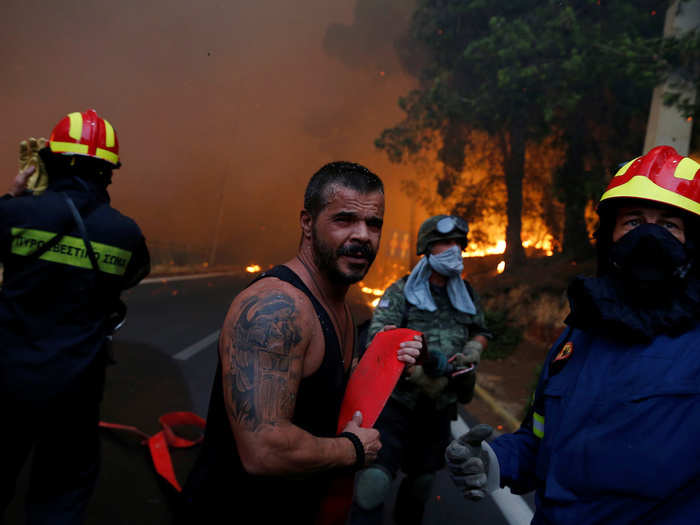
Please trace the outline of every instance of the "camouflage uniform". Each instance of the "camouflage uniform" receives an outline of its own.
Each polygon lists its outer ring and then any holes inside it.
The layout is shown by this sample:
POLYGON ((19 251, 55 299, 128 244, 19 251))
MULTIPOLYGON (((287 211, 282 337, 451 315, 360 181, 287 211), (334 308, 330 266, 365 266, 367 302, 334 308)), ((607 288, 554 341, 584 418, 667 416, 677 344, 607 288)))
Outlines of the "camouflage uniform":
MULTIPOLYGON (((400 469, 406 474, 401 483, 394 508, 394 522, 403 525, 416 525, 421 523, 425 505, 430 493, 435 473, 444 466, 444 452, 451 439, 450 422, 456 418, 458 401, 467 402, 471 399, 477 373, 468 372, 451 379, 438 366, 438 377, 428 377, 428 370, 417 367, 409 379, 401 378, 374 426, 381 434, 382 447, 375 462, 358 474, 353 508, 350 519, 351 525, 378 525, 383 523, 383 505, 390 492, 391 483, 400 469)), ((448 286, 439 286, 427 283, 436 308, 433 312, 419 308, 407 301, 404 291, 409 275, 389 287, 378 304, 368 329, 368 341, 386 325, 411 328, 423 333, 427 349, 431 354, 438 352, 449 358, 456 354, 474 352, 464 346, 477 335, 492 337, 487 330, 478 297, 466 280, 465 285, 476 310, 474 316, 453 308, 448 293, 448 286)), ((417 242, 417 254, 422 255, 429 253, 434 242, 453 239, 464 249, 468 227, 461 219, 445 215, 428 218, 420 227, 417 242)))
MULTIPOLYGON (((490 338, 491 334, 487 331, 484 316, 478 296, 466 281, 467 288, 478 312, 474 315, 463 313, 452 307, 444 287, 431 285, 431 292, 437 308, 435 312, 421 310, 407 302, 403 292, 407 275, 391 285, 387 290, 378 304, 370 325, 368 335, 369 342, 385 325, 402 326, 423 332, 428 350, 441 352, 449 358, 455 354, 461 352, 466 342, 478 334, 490 338)), ((419 397, 423 395, 418 386, 406 380, 401 380, 392 394, 392 398, 413 409, 419 397)), ((442 409, 457 402, 457 393, 449 385, 435 401, 435 408, 442 409)))

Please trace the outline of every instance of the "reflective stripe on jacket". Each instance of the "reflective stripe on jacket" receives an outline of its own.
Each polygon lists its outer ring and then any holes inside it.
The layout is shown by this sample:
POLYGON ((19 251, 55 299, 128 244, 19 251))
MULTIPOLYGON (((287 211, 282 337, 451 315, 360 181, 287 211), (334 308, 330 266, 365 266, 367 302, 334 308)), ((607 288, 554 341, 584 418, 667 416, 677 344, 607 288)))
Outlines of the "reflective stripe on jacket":
POLYGON ((61 392, 91 363, 102 348, 107 334, 107 318, 114 310, 121 291, 135 284, 148 273, 150 265, 144 238, 136 223, 111 207, 105 189, 84 183, 79 184, 71 179, 64 179, 38 197, 26 196, 0 201, 0 261, 4 266, 4 282, 0 294, 0 389, 19 398, 42 399, 61 392), (70 196, 81 214, 98 262, 99 272, 95 271, 86 252, 84 242, 62 192, 70 196), (66 235, 38 258, 31 254, 58 233, 66 235))
POLYGON ((565 333, 550 351, 538 385, 533 407, 518 432, 501 436, 492 443, 499 460, 502 483, 519 493, 536 490, 537 509, 533 523, 578 524, 684 524, 697 523, 700 513, 700 343, 699 326, 678 337, 659 336, 649 345, 627 345, 577 330, 565 333))

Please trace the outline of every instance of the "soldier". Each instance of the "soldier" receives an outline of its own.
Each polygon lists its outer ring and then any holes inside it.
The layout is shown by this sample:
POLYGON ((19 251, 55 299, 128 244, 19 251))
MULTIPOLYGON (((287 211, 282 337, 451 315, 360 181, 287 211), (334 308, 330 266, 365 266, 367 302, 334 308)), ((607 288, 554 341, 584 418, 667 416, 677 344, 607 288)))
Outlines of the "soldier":
POLYGON ((383 446, 375 463, 358 474, 355 498, 351 520, 353 524, 381 523, 384 503, 392 481, 400 467, 406 473, 395 507, 395 518, 398 524, 421 523, 425 501, 429 496, 435 472, 444 465, 443 452, 450 439, 450 421, 456 418, 458 402, 467 403, 472 399, 475 382, 475 368, 491 334, 487 330, 478 298, 471 286, 461 278, 463 266, 461 253, 467 243, 468 226, 460 217, 437 215, 426 220, 420 227, 417 242, 417 255, 425 255, 410 273, 390 286, 378 304, 369 328, 369 340, 380 330, 390 327, 408 327, 422 332, 430 357, 423 365, 409 367, 392 394, 375 426, 382 436, 383 446))

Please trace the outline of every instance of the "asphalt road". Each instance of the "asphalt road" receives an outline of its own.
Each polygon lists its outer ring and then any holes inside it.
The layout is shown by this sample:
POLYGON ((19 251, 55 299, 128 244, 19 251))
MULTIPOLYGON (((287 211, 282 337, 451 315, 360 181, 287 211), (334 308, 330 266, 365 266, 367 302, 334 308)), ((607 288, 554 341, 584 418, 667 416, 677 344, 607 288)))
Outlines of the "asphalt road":
MULTIPOLYGON (((135 426, 150 435, 160 430, 157 420, 160 415, 172 411, 192 411, 205 418, 216 361, 216 335, 232 299, 248 281, 247 277, 220 276, 192 279, 151 280, 124 294, 129 310, 126 324, 115 338, 115 354, 118 364, 109 368, 101 420, 135 426)), ((102 469, 97 488, 88 509, 87 523, 104 525, 167 524, 172 521, 177 493, 155 473, 147 449, 135 435, 120 431, 102 430, 102 469)), ((521 499, 502 495, 476 503, 466 502, 453 486, 444 471, 439 473, 426 512, 424 524, 446 524, 525 525, 528 521, 528 508, 521 499)), ((197 447, 171 451, 177 477, 183 483, 197 455, 197 447)), ((22 524, 23 491, 26 487, 28 472, 26 467, 18 483, 18 494, 8 510, 5 521, 9 524, 22 524)), ((471 422, 468 414, 463 414, 466 421, 471 422)), ((62 429, 47 429, 57 433, 62 429)))

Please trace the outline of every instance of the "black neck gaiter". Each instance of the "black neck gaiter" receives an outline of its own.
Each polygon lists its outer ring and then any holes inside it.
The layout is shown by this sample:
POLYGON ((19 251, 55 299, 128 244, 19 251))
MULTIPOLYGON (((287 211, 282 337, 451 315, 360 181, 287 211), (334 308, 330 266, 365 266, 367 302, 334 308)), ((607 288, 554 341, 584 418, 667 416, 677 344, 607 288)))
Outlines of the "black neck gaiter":
POLYGON ((614 339, 621 339, 627 342, 648 342, 660 334, 679 335, 695 325, 700 317, 700 284, 697 279, 688 276, 691 265, 688 246, 680 242, 665 228, 652 224, 644 224, 629 232, 612 245, 610 253, 610 272, 595 278, 576 278, 568 290, 571 312, 565 323, 575 327, 595 331, 614 339))

